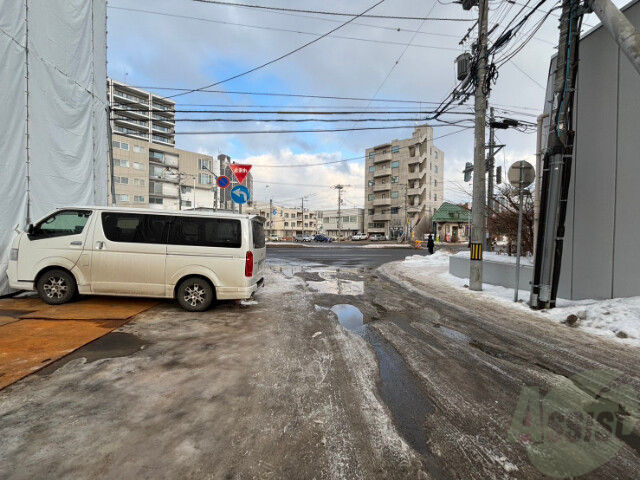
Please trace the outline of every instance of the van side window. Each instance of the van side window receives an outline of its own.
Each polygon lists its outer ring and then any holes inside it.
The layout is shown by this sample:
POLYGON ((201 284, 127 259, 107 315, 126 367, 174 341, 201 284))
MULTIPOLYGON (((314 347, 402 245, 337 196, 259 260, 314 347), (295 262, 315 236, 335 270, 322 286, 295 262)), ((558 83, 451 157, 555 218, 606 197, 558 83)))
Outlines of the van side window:
POLYGON ((174 245, 184 245, 214 247, 240 248, 242 243, 241 226, 240 221, 235 219, 183 217, 177 216, 171 226, 168 243, 174 245))
POLYGON ((166 243, 167 232, 170 221, 170 217, 162 215, 152 215, 112 212, 102 212, 102 222, 103 230, 107 239, 111 241, 118 242, 161 244, 166 243))
POLYGON ((265 236, 264 227, 264 223, 255 219, 251 222, 253 233, 253 248, 265 248, 265 236))
POLYGON ((43 237, 47 238, 81 234, 92 212, 85 210, 66 210, 55 213, 36 225, 34 228, 32 235, 38 237, 43 237))

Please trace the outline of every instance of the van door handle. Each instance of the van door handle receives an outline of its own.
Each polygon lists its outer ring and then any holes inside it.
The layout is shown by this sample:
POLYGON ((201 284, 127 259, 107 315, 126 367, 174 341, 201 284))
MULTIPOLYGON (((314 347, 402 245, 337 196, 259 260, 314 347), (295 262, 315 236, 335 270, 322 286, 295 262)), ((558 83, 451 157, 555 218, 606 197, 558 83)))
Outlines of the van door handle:
POLYGON ((96 241, 96 242, 95 246, 96 250, 100 250, 104 249, 105 245, 104 242, 100 241, 96 241))
POLYGON ((73 241, 69 244, 72 246, 82 246, 83 242, 81 241, 73 241))

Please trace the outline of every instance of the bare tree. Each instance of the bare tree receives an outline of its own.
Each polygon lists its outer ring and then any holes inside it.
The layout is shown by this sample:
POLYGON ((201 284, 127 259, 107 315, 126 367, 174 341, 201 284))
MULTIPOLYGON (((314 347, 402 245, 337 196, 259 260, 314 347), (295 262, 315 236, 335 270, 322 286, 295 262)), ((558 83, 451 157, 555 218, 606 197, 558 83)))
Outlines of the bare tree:
MULTIPOLYGON (((509 255, 516 252, 519 206, 519 197, 518 190, 506 185, 498 189, 500 193, 494 197, 494 201, 495 205, 493 209, 488 209, 488 223, 489 229, 494 236, 506 236, 508 241, 509 246, 508 251, 509 255)), ((521 255, 533 254, 534 242, 534 217, 533 204, 529 191, 525 190, 523 201, 522 242, 521 255)))

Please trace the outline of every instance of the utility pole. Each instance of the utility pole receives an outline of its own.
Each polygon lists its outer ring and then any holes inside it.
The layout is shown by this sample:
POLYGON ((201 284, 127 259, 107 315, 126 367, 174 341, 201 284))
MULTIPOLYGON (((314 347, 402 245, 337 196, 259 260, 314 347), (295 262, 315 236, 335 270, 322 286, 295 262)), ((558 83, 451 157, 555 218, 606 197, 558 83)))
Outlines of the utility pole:
POLYGON ((302 213, 301 217, 302 223, 302 235, 304 236, 305 233, 304 228, 304 198, 306 197, 302 197, 301 199, 302 205, 302 213))
POLYGON ((273 221, 273 201, 274 200, 270 199, 269 204, 269 229, 268 227, 269 234, 269 238, 271 238, 272 229, 273 221))
POLYGON ((494 192, 494 165, 495 131, 494 124, 495 120, 494 113, 494 107, 490 107, 490 120, 489 125, 490 129, 489 140, 488 180, 487 205, 485 219, 485 224, 488 240, 485 246, 487 251, 492 251, 492 246, 491 235, 488 221, 489 217, 493 214, 494 210, 493 194, 494 192))
POLYGON ((408 237, 408 190, 407 192, 408 185, 404 184, 405 193, 404 198, 404 217, 403 234, 405 238, 405 241, 411 241, 408 237))
POLYGON ((342 240, 341 239, 341 233, 342 219, 341 214, 342 194, 342 190, 344 186, 340 184, 341 185, 336 185, 334 188, 338 189, 339 194, 338 199, 338 217, 337 221, 338 237, 338 241, 342 240))
POLYGON ((473 195, 472 216, 473 224, 471 236, 470 278, 469 285, 469 290, 482 291, 482 251, 485 240, 485 230, 484 226, 485 212, 485 135, 486 113, 486 80, 487 54, 487 29, 489 0, 479 0, 478 4, 479 10, 477 60, 475 97, 475 127, 474 160, 473 195))

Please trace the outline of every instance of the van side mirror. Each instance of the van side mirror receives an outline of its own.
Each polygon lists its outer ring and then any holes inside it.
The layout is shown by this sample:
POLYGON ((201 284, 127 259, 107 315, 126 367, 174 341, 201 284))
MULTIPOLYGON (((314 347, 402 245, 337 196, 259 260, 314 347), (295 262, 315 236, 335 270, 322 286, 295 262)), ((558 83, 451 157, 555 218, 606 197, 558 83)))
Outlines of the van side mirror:
POLYGON ((29 224, 26 230, 29 235, 33 234, 34 230, 34 228, 33 224, 29 224))

